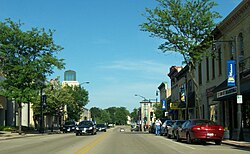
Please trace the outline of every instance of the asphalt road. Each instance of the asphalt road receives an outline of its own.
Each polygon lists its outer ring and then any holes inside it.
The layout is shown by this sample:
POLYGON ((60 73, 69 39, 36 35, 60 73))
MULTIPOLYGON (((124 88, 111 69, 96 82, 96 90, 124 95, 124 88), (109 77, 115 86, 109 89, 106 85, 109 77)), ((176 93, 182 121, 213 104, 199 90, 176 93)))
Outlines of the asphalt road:
POLYGON ((200 144, 201 143, 191 144, 187 144, 184 142, 177 142, 171 139, 161 136, 156 136, 152 134, 145 133, 139 132, 130 132, 130 128, 125 126, 125 132, 120 132, 120 127, 115 127, 117 128, 110 129, 106 132, 101 132, 96 135, 92 135, 76 136, 72 133, 68 134, 59 134, 38 136, 23 138, 4 140, 0 141, 0 154, 86 154, 84 153, 91 154, 162 154, 166 153, 171 154, 226 154, 250 154, 250 149, 246 149, 227 145, 214 145, 214 143, 200 144))

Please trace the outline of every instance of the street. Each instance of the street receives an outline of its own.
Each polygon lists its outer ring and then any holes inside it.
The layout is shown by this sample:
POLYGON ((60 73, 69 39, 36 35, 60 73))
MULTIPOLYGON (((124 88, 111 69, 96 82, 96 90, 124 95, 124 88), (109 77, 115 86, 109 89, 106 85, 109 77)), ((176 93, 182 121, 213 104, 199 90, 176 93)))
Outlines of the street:
POLYGON ((223 144, 218 146, 213 143, 201 144, 198 143, 194 144, 188 144, 184 141, 185 142, 177 142, 174 140, 161 136, 155 136, 154 134, 150 134, 141 132, 130 132, 130 127, 125 127, 125 132, 120 132, 120 126, 110 129, 106 132, 98 132, 97 135, 92 136, 92 135, 77 136, 73 133, 65 134, 41 135, 37 136, 22 138, 6 140, 1 140, 0 143, 1 154, 45 154, 43 153, 50 154, 82 154, 86 153, 91 154, 134 154, 132 153, 141 154, 163 153, 176 154, 201 154, 199 153, 208 154, 224 154, 240 154, 249 153, 250 149, 246 149, 227 145, 223 144))

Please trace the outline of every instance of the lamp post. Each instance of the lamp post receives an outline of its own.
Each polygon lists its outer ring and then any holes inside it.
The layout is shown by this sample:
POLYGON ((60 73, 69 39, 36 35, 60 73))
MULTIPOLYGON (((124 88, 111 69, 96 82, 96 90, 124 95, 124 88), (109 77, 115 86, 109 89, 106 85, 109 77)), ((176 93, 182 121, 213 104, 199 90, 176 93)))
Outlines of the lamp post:
POLYGON ((84 84, 89 84, 91 82, 87 81, 85 82, 83 82, 78 85, 80 86, 84 84))
POLYGON ((40 93, 40 119, 39 124, 40 122, 40 127, 39 131, 40 133, 44 133, 44 126, 43 122, 44 120, 43 113, 43 109, 46 104, 46 96, 43 92, 43 89, 45 85, 45 82, 41 81, 39 81, 41 85, 39 86, 41 86, 40 93))
POLYGON ((147 99, 145 97, 138 94, 136 94, 134 95, 140 97, 144 99, 143 101, 146 101, 147 99))
POLYGON ((235 66, 236 64, 236 79, 237 95, 237 122, 238 120, 237 126, 239 130, 238 133, 238 139, 239 141, 243 141, 244 139, 242 124, 242 102, 243 104, 242 97, 240 87, 240 78, 239 61, 238 49, 237 40, 237 36, 235 36, 233 40, 219 41, 214 41, 213 39, 212 49, 215 50, 216 50, 216 47, 214 43, 217 42, 227 42, 234 43, 234 51, 236 63, 235 66))

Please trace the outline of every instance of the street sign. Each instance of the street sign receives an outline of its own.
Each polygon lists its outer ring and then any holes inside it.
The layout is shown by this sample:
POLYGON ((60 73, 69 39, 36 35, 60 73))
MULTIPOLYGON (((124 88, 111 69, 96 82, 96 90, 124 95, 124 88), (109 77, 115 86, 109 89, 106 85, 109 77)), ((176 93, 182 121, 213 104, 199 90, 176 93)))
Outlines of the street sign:
POLYGON ((242 104, 243 103, 242 99, 242 95, 237 95, 237 104, 242 104))

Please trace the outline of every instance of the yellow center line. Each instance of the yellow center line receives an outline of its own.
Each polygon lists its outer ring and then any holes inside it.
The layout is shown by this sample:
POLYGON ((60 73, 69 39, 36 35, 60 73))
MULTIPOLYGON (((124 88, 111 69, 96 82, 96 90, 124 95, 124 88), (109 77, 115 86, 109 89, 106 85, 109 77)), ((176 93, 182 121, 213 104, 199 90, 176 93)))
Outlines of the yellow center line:
POLYGON ((103 140, 106 136, 108 136, 109 133, 104 133, 106 134, 103 134, 97 138, 95 140, 84 146, 75 152, 73 153, 76 154, 77 154, 82 151, 82 154, 83 154, 88 151, 93 147, 103 140))
POLYGON ((84 154, 90 150, 99 143, 103 140, 109 135, 107 134, 106 134, 100 138, 98 139, 100 140, 98 140, 85 149, 82 153, 83 154, 84 154))

